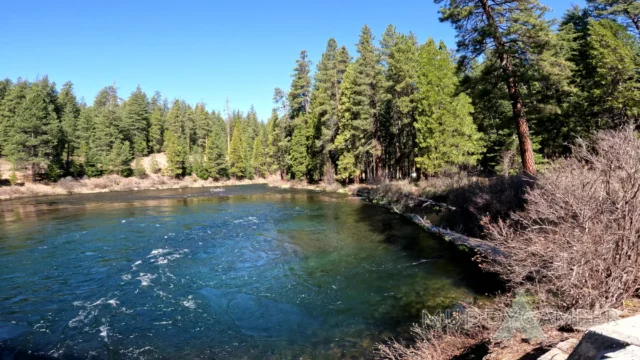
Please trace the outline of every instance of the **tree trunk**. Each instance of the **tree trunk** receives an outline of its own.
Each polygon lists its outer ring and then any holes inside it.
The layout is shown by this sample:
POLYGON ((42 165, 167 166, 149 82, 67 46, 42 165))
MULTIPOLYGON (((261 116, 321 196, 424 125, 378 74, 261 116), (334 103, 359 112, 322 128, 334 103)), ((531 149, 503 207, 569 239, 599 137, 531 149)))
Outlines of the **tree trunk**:
POLYGON ((511 61, 505 49, 505 45, 497 27, 491 10, 488 4, 488 0, 479 0, 488 23, 493 31, 493 38, 503 74, 505 75, 508 92, 511 103, 518 136, 521 157, 523 170, 527 176, 535 177, 536 173, 532 144, 530 138, 528 125, 525 113, 524 105, 517 81, 514 76, 511 61))
POLYGON ((501 54, 500 59, 504 73, 507 77, 507 87, 512 106, 518 136, 520 152, 522 162, 523 170, 528 176, 536 176, 536 171, 532 144, 530 138, 528 125, 524 109, 523 100, 517 82, 514 77, 509 57, 505 54, 501 54))

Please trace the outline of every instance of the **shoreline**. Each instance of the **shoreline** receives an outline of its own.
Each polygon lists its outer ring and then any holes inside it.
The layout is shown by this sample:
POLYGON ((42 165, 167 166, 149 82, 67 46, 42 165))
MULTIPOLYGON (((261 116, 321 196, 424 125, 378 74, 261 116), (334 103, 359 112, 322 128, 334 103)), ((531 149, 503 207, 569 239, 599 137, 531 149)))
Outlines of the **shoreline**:
POLYGON ((0 186, 0 202, 18 199, 65 195, 75 195, 116 192, 173 189, 188 188, 221 187, 242 185, 267 184, 269 180, 262 178, 250 180, 245 179, 241 180, 230 179, 222 181, 202 180, 194 176, 190 176, 180 179, 173 178, 160 175, 150 175, 142 179, 131 177, 127 178, 116 175, 109 175, 96 178, 81 179, 63 178, 57 182, 48 184, 42 183, 25 183, 20 185, 6 186, 0 186))
MULTIPOLYGON (((406 217, 425 231, 439 237, 444 241, 452 244, 459 250, 466 251, 471 250, 482 256, 489 257, 497 255, 497 250, 485 241, 445 229, 431 223, 424 218, 410 211, 404 211, 401 206, 395 207, 394 201, 375 191, 377 185, 363 184, 353 184, 346 186, 336 183, 330 185, 322 183, 314 184, 303 182, 282 180, 276 176, 265 178, 215 181, 211 179, 205 180, 200 179, 193 175, 179 179, 160 175, 149 175, 145 178, 125 177, 117 175, 108 175, 96 178, 75 179, 68 177, 51 184, 27 182, 21 185, 5 186, 0 186, 0 202, 19 199, 53 196, 90 194, 116 192, 156 190, 191 188, 220 187, 265 184, 269 187, 284 189, 295 189, 322 192, 340 193, 355 196, 364 201, 375 204, 406 217)), ((420 200, 426 201, 409 194, 404 194, 402 199, 410 201, 420 200)), ((447 204, 433 203, 437 207, 444 208, 447 204)))

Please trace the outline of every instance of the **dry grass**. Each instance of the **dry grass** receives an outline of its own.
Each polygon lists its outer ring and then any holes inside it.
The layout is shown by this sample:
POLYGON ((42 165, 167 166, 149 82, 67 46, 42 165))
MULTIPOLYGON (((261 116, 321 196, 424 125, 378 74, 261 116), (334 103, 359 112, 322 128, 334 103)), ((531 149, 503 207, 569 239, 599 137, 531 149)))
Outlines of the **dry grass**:
POLYGON ((266 181, 269 186, 274 187, 288 189, 301 189, 317 191, 332 192, 337 192, 353 194, 356 194, 356 189, 367 185, 360 185, 356 187, 348 186, 350 187, 345 187, 337 182, 322 182, 315 184, 311 184, 305 181, 294 181, 282 180, 279 176, 274 175, 267 177, 266 181))
POLYGON ((449 359, 464 352, 468 348, 478 341, 472 337, 459 334, 446 334, 442 332, 432 331, 426 329, 420 326, 416 325, 412 327, 413 343, 409 344, 399 341, 392 341, 387 344, 380 344, 376 346, 375 354, 378 359, 401 360, 438 360, 449 359))
POLYGON ((488 264, 487 268, 500 274, 515 287, 522 287, 535 294, 542 303, 562 309, 603 309, 621 306, 625 300, 640 293, 640 141, 630 129, 616 132, 603 132, 598 135, 593 145, 580 143, 574 148, 572 158, 557 162, 539 176, 536 186, 526 194, 527 205, 524 211, 515 213, 508 219, 495 222, 485 217, 488 239, 504 251, 506 255, 503 259, 488 264))
POLYGON ((229 180, 216 182, 210 179, 205 181, 193 176, 191 176, 180 179, 158 175, 150 175, 142 179, 133 177, 126 178, 116 175, 109 175, 97 178, 74 179, 70 177, 64 178, 55 183, 50 184, 36 183, 26 183, 20 186, 8 186, 0 187, 0 199, 8 199, 24 197, 92 193, 102 192, 176 188, 199 187, 222 186, 266 183, 265 179, 245 180, 229 180))

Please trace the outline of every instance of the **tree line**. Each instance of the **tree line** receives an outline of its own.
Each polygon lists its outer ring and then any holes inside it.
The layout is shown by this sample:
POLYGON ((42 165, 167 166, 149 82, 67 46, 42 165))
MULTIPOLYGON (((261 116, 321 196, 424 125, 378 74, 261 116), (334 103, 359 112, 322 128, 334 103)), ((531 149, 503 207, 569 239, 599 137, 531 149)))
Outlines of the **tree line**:
POLYGON ((304 49, 294 67, 290 90, 274 89, 274 110, 266 123, 259 121, 255 111, 207 111, 203 102, 192 106, 179 98, 171 103, 158 92, 149 98, 139 87, 125 99, 120 98, 114 85, 103 88, 90 106, 76 98, 70 81, 59 90, 45 77, 32 82, 21 80, 0 82, 0 153, 16 166, 29 168, 34 179, 55 180, 63 176, 98 176, 109 173, 128 175, 141 165, 133 159, 165 151, 168 165, 164 174, 178 177, 193 174, 203 178, 248 178, 277 174, 286 179, 353 182, 437 175, 462 168, 501 173, 523 171, 532 176, 547 160, 567 155, 572 141, 600 130, 638 123, 640 115, 640 4, 629 0, 589 0, 585 8, 572 7, 559 19, 546 19, 547 8, 535 0, 435 0, 441 7, 441 21, 451 22, 458 34, 456 51, 431 38, 421 44, 413 33, 403 34, 390 25, 377 41, 368 25, 362 28, 354 57, 334 39, 329 40, 312 76, 312 62, 304 49))

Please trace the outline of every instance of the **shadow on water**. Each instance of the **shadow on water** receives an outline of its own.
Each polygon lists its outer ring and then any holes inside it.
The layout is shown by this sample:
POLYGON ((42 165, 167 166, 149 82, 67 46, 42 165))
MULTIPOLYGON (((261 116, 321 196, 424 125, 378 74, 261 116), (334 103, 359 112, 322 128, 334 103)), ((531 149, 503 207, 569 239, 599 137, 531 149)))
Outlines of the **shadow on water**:
MULTIPOLYGON (((7 346, 0 344, 0 360, 52 360, 57 358, 52 356, 41 354, 34 354, 26 350, 13 347, 7 346)), ((83 358, 65 355, 64 360, 79 360, 83 358)))
POLYGON ((505 291, 505 284, 497 274, 484 271, 480 268, 478 262, 474 260, 476 254, 472 251, 466 251, 459 248, 454 244, 427 232, 405 217, 374 204, 364 202, 360 209, 359 220, 369 225, 372 230, 384 236, 385 242, 401 248, 406 251, 408 256, 412 256, 418 261, 430 258, 433 253, 437 254, 439 260, 446 260, 462 270, 462 276, 460 280, 465 282, 465 285, 473 289, 476 293, 490 296, 505 291), (399 236, 397 228, 405 229, 403 236, 399 236))
MULTIPOLYGON (((453 244, 426 232, 407 218, 374 204, 363 202, 358 213, 358 221, 364 223, 374 232, 383 237, 384 242, 400 249, 420 267, 428 284, 418 283, 411 289, 405 289, 400 306, 387 313, 388 321, 401 329, 402 333, 409 335, 409 325, 420 322, 423 311, 431 313, 448 309, 454 310, 460 308, 460 294, 455 291, 459 288, 467 288, 472 290, 474 294, 471 299, 465 300, 473 303, 504 291, 505 285, 497 274, 482 271, 474 258, 476 253, 461 250, 453 244), (428 273, 435 273, 432 278, 428 273)), ((470 349, 469 357, 462 357, 459 359, 473 359, 484 351, 480 343, 477 348, 470 349)))

